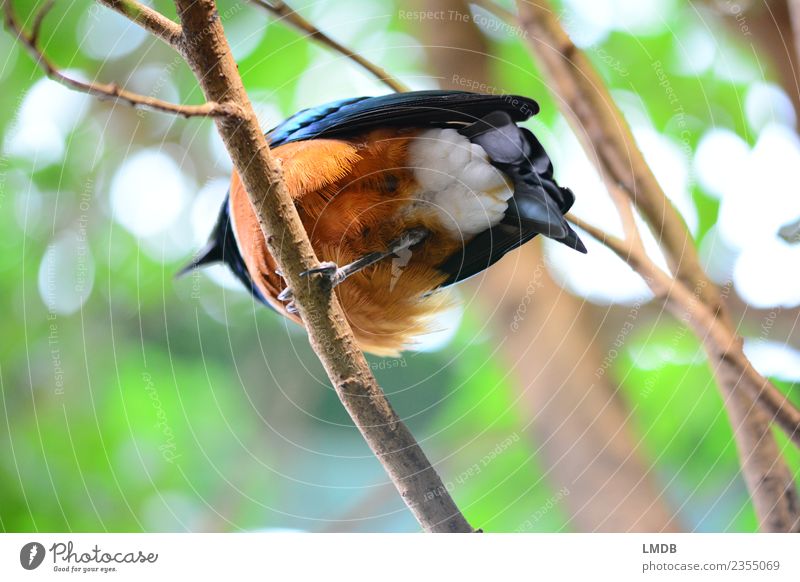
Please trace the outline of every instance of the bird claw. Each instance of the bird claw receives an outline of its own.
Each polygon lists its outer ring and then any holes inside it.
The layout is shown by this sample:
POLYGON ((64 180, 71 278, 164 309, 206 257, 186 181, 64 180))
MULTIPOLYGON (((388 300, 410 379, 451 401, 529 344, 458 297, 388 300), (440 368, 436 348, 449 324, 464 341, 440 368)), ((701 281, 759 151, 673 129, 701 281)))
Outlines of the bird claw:
POLYGON ((277 295, 277 299, 282 302, 286 302, 285 309, 289 314, 295 314, 300 313, 294 301, 293 293, 290 287, 287 287, 277 295))
POLYGON ((293 300, 293 293, 290 287, 287 287, 281 291, 277 296, 277 300, 284 302, 293 300))
MULTIPOLYGON (((300 277, 307 277, 313 274, 321 274, 333 287, 342 282, 346 277, 344 271, 337 266, 334 262, 321 262, 319 266, 300 273, 300 277)), ((277 295, 277 299, 282 302, 287 302, 286 309, 289 313, 299 313, 294 301, 294 296, 291 287, 286 287, 277 295)))
POLYGON ((346 277, 344 270, 339 268, 337 264, 329 261, 323 261, 319 266, 300 273, 300 277, 307 277, 313 274, 317 274, 321 275, 333 286, 335 286, 342 282, 346 277))
POLYGON ((327 277, 331 277, 339 270, 338 265, 329 261, 321 262, 319 266, 300 273, 300 277, 306 277, 312 274, 321 274, 327 277))

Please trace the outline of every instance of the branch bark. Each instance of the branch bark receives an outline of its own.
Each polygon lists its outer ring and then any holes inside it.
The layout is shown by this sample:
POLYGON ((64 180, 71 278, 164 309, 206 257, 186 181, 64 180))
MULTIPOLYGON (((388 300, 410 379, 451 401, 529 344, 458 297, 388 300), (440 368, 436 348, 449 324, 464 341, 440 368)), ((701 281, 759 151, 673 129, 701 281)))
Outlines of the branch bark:
POLYGON ((640 274, 657 297, 664 301, 667 308, 678 319, 687 323, 703 343, 722 393, 725 405, 733 424, 743 475, 751 495, 763 529, 768 531, 789 532, 800 532, 800 504, 791 472, 784 462, 775 440, 769 429, 771 420, 776 421, 789 435, 796 444, 800 444, 800 415, 786 413, 794 410, 782 401, 775 402, 764 387, 769 382, 756 371, 741 351, 739 338, 717 318, 713 317, 706 306, 683 283, 672 278, 656 266, 643 250, 588 223, 568 214, 568 219, 612 250, 640 274), (756 398, 762 398, 763 407, 755 407, 756 398))
POLYGON ((179 48, 182 38, 182 31, 180 25, 171 20, 157 11, 135 0, 97 0, 113 9, 137 24, 155 36, 159 38, 174 48, 179 48))
MULTIPOLYGON (((611 97, 609 91, 587 57, 572 43, 547 2, 538 0, 536 4, 523 0, 517 0, 519 26, 527 32, 526 39, 550 85, 561 99, 562 110, 607 183, 618 186, 639 210, 651 226, 667 256, 676 280, 661 272, 649 272, 646 264, 631 262, 634 255, 629 247, 627 261, 649 281, 662 281, 660 273, 670 282, 668 290, 683 289, 680 301, 668 294, 668 305, 682 304, 681 309, 688 310, 686 301, 703 306, 708 317, 715 322, 714 330, 724 329, 732 341, 719 343, 721 337, 700 335, 713 366, 733 426, 744 475, 763 529, 770 531, 794 531, 800 528, 800 505, 795 484, 770 431, 770 403, 775 404, 783 397, 782 413, 793 414, 796 410, 767 379, 759 382, 742 351, 741 344, 723 303, 720 292, 703 271, 685 223, 669 202, 636 144, 629 127, 611 97)), ((695 316, 689 324, 698 331, 703 329, 695 316)), ((788 432, 793 439, 797 438, 796 425, 788 432)))
POLYGON ((548 2, 534 4, 523 0, 518 0, 518 24, 528 32, 526 39, 552 89, 561 99, 562 110, 594 163, 607 183, 616 184, 641 212, 663 246, 673 272, 693 289, 702 281, 701 298, 716 313, 724 312, 719 292, 703 271, 685 223, 672 206, 637 146, 627 123, 599 74, 584 53, 574 45, 562 27, 548 2))
POLYGON ((134 0, 97 0, 102 4, 115 10, 174 47, 189 64, 210 102, 195 109, 166 103, 127 92, 114 85, 88 84, 64 77, 37 47, 37 39, 42 20, 49 6, 35 16, 32 34, 25 34, 15 17, 9 0, 2 0, 6 24, 42 65, 46 73, 76 90, 178 113, 214 115, 218 130, 245 186, 269 248, 294 291, 295 301, 308 333, 311 344, 321 361, 340 399, 402 497, 426 532, 473 532, 413 436, 394 411, 373 376, 363 355, 357 346, 343 312, 332 290, 322 277, 302 277, 298 274, 319 265, 289 192, 283 182, 279 163, 273 158, 244 88, 223 29, 214 0, 175 0, 181 26, 134 0))
POLYGON ((800 0, 787 0, 788 9, 790 14, 791 24, 793 35, 793 42, 796 52, 797 62, 800 63, 800 0))
MULTIPOLYGON (((233 115, 234 111, 228 106, 214 102, 210 102, 199 105, 185 105, 175 104, 135 93, 122 88, 115 84, 84 82, 64 75, 38 47, 38 37, 43 20, 53 5, 53 1, 46 3, 35 15, 30 34, 26 33, 14 14, 10 0, 3 0, 4 23, 6 27, 25 47, 49 78, 71 89, 92 95, 103 100, 111 100, 123 102, 136 108, 144 108, 189 117, 212 117, 233 115)), ((176 42, 171 35, 176 31, 180 36, 180 27, 173 22, 174 28, 170 28, 152 15, 152 10, 142 6, 142 12, 134 12, 134 6, 141 6, 130 0, 122 1, 118 0, 113 3, 138 16, 139 20, 148 30, 155 29, 165 35, 169 34, 170 42, 176 42)))
MULTIPOLYGON (((460 512, 418 444, 394 411, 372 375, 363 355, 358 348, 337 299, 321 277, 300 278, 299 273, 314 268, 319 264, 282 177, 280 166, 272 156, 242 83, 213 0, 175 0, 182 27, 181 50, 209 100, 229 104, 238 110, 235 117, 215 118, 217 128, 245 185, 268 246, 293 289, 296 303, 307 330, 311 345, 319 357, 338 395, 364 437, 424 530, 434 532, 469 532, 474 531, 460 512)), ((100 0, 109 5, 114 4, 109 0, 100 0)))

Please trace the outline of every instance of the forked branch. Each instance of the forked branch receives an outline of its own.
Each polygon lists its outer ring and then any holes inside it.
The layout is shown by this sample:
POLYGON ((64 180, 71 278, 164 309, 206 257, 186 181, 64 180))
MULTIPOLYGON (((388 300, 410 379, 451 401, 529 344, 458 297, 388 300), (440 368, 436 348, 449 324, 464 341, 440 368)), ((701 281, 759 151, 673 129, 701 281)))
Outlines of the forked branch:
POLYGON ((301 277, 300 273, 316 267, 319 263, 283 179, 280 164, 273 158, 244 88, 222 27, 214 0, 174 0, 182 25, 176 24, 157 12, 132 0, 99 0, 171 45, 182 55, 195 74, 209 102, 198 109, 189 109, 136 95, 112 86, 82 83, 61 75, 38 48, 36 39, 44 14, 36 16, 32 34, 25 34, 14 15, 8 0, 2 0, 8 26, 28 48, 47 73, 72 89, 177 113, 200 113, 214 117, 221 137, 245 186, 270 251, 294 292, 294 298, 314 349, 323 365, 339 397, 368 444, 424 530, 432 532, 473 532, 413 436, 392 408, 376 381, 362 353, 358 348, 343 312, 329 285, 320 277, 301 277))
MULTIPOLYGON (((48 2, 35 14, 30 32, 24 30, 17 17, 9 0, 2 0, 5 26, 29 52, 49 78, 71 89, 92 95, 100 99, 122 102, 137 108, 149 109, 187 117, 209 117, 237 115, 238 111, 232 104, 211 102, 198 105, 185 105, 175 104, 129 91, 114 83, 85 82, 66 75, 40 50, 38 42, 42 23, 48 12, 52 9, 54 2, 48 2)), ((137 3, 120 1, 114 3, 126 6, 128 10, 137 3)), ((152 17, 145 18, 139 13, 139 21, 151 23, 152 17)), ((181 28, 175 25, 178 36, 181 28)), ((147 7, 147 14, 154 12, 147 7)), ((167 32, 162 26, 158 29, 167 32)))
POLYGON ((183 38, 181 26, 155 10, 135 0, 97 0, 120 13, 172 47, 180 50, 183 38))

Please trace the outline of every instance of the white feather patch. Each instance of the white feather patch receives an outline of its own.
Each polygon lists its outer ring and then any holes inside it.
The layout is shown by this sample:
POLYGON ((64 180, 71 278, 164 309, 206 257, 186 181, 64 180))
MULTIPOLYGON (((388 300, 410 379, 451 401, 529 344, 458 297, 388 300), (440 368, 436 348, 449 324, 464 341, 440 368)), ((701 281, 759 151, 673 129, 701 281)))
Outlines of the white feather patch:
POLYGON ((409 163, 421 188, 418 197, 423 203, 426 211, 434 210, 439 216, 442 226, 457 236, 472 236, 498 224, 502 219, 507 209, 507 201, 513 194, 512 184, 502 172, 490 164, 486 152, 478 145, 472 143, 454 129, 427 129, 412 141, 409 148, 409 163))

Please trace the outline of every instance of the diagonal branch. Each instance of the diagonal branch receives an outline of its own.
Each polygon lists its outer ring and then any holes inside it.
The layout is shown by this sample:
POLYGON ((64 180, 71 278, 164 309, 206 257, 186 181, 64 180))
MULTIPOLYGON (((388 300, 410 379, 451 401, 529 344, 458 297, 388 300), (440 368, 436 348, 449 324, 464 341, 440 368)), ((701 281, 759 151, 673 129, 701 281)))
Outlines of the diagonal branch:
MULTIPOLYGON (((692 288, 701 283, 700 296, 715 311, 723 312, 719 292, 702 269, 686 225, 666 196, 634 140, 629 125, 612 98, 608 88, 586 55, 573 43, 559 23, 555 13, 546 1, 534 3, 518 0, 519 15, 512 22, 528 32, 526 39, 552 88, 562 99, 562 110, 587 151, 596 153, 592 157, 605 180, 617 184, 639 210, 661 242, 674 274, 692 288)), ((489 9, 495 5, 483 0, 482 5, 489 9)))
POLYGON ((788 7, 791 19, 791 23, 793 34, 793 42, 797 56, 799 66, 800 64, 800 0, 787 0, 788 7))
POLYGON ((330 287, 321 277, 301 278, 300 273, 317 267, 319 263, 282 177, 280 165, 272 156, 242 83, 213 0, 175 0, 185 36, 194 40, 183 54, 210 100, 231 100, 241 108, 242 114, 238 119, 216 118, 217 128, 240 175, 257 216, 268 247, 293 290, 296 304, 313 348, 325 368, 337 394, 374 453, 424 530, 434 532, 469 532, 474 531, 457 507, 419 445, 392 408, 373 376, 363 354, 358 348, 341 307, 330 287))
MULTIPOLYGON (((551 10, 542 4, 535 5, 519 1, 521 26, 527 23, 535 32, 528 37, 555 89, 563 99, 565 112, 577 126, 577 133, 589 138, 584 145, 599 153, 590 159, 599 160, 599 169, 604 177, 623 221, 626 238, 637 252, 632 257, 646 257, 630 203, 636 204, 643 213, 651 218, 651 225, 658 221, 663 227, 655 231, 665 252, 676 260, 680 266, 677 270, 678 278, 687 288, 694 289, 712 313, 728 330, 731 338, 737 337, 728 320, 727 312, 719 299, 719 292, 700 266, 697 256, 682 219, 654 180, 639 188, 638 192, 633 192, 626 186, 632 179, 629 174, 653 175, 643 158, 627 125, 599 76, 583 53, 569 40, 551 10), (630 157, 626 176, 617 176, 615 166, 624 166, 622 159, 630 157), (661 208, 656 218, 647 209, 657 206, 661 208), (678 230, 684 232, 679 243, 670 242, 678 237, 678 230), (613 159, 620 160, 615 165, 608 162, 613 159), (601 103, 597 101, 599 95, 603 98, 601 103), (686 277, 681 277, 682 268, 686 277)), ((800 418, 800 411, 773 385, 766 380, 757 383, 758 402, 764 404, 769 413, 777 402, 783 402, 782 418, 800 418)), ((791 422, 778 420, 795 442, 799 439, 791 422)), ((728 363, 741 367, 746 359, 743 354, 728 363)), ((480 5, 490 10, 495 5, 481 0, 480 5)), ((496 13, 508 19, 510 13, 501 10, 496 13)))
POLYGON ((700 302, 682 282, 675 280, 658 268, 643 250, 588 223, 570 214, 566 218, 609 248, 645 278, 652 291, 676 311, 675 315, 680 319, 688 318, 688 322, 708 345, 708 350, 718 360, 726 360, 739 371, 741 387, 751 398, 760 400, 765 410, 795 444, 800 447, 800 411, 779 391, 770 389, 771 383, 755 370, 740 348, 741 340, 716 318, 705 305, 700 302))
POLYGON ((155 10, 142 4, 136 0, 97 0, 97 1, 118 12, 168 44, 180 52, 183 37, 181 26, 155 10))
MULTIPOLYGON (((244 88, 222 27, 214 0, 174 0, 183 26, 178 26, 156 12, 130 0, 99 0, 173 45, 189 64, 210 102, 200 107, 225 114, 214 115, 218 130, 245 186, 270 251, 294 291, 295 300, 313 348, 320 359, 340 399, 407 505, 426 532, 473 532, 416 440, 392 408, 371 372, 364 356, 358 348, 343 312, 329 284, 319 277, 302 278, 300 273, 320 265, 282 177, 280 164, 273 158, 244 88)), ((60 75, 18 23, 7 0, 2 0, 8 26, 43 65, 46 71, 71 88, 105 97, 113 97, 181 113, 192 110, 120 91, 117 87, 82 83, 60 75)))
POLYGON ((327 35, 281 0, 250 0, 250 1, 291 24, 299 30, 306 33, 321 44, 330 48, 351 60, 370 73, 395 92, 407 92, 409 88, 385 70, 327 35))
POLYGON ((30 44, 35 47, 37 45, 42 23, 45 17, 55 4, 55 0, 48 0, 35 15, 30 34, 30 44))
MULTIPOLYGON (((486 0, 479 0, 481 5, 522 28, 526 39, 553 91, 559 95, 563 112, 590 154, 607 184, 617 185, 644 216, 660 241, 676 279, 657 269, 631 238, 629 207, 618 205, 628 229, 622 257, 662 294, 666 291, 667 305, 683 316, 690 315, 689 323, 703 342, 714 369, 734 431, 742 469, 762 527, 769 531, 796 531, 800 526, 800 504, 795 483, 770 430, 770 421, 776 421, 796 443, 799 439, 797 428, 798 410, 773 385, 754 370, 742 351, 742 343, 731 322, 719 291, 703 270, 684 221, 668 200, 637 146, 630 129, 602 79, 589 60, 571 41, 546 0, 517 0, 518 16, 496 9, 496 5, 486 0)), ((612 187, 612 195, 617 202, 618 191, 612 187)), ((606 242, 616 243, 618 239, 606 237, 606 242)))
POLYGON ((112 100, 126 103, 137 108, 144 108, 189 117, 203 117, 232 116, 237 114, 237 110, 228 103, 209 102, 201 105, 185 105, 175 104, 129 91, 114 83, 105 83, 85 82, 70 77, 61 72, 58 68, 38 47, 38 39, 42 22, 55 2, 48 2, 36 13, 30 33, 26 33, 16 17, 10 0, 3 0, 4 23, 6 27, 25 47, 48 77, 53 80, 74 90, 92 95, 104 100, 112 100))

